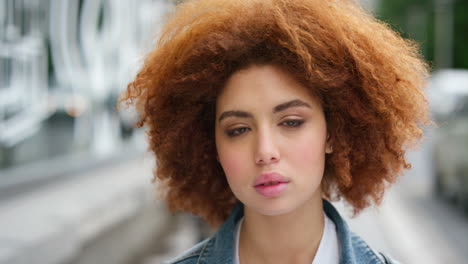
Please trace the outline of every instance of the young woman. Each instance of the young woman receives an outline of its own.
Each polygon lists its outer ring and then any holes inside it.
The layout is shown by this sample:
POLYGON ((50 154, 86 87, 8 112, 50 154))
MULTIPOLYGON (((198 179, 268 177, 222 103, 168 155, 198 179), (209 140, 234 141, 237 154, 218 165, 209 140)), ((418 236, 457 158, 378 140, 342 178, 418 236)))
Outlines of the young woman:
POLYGON ((360 238, 353 233, 329 201, 343 199, 358 213, 370 205, 380 203, 385 190, 410 164, 405 161, 405 150, 422 137, 421 127, 429 122, 427 102, 421 90, 428 74, 426 64, 421 60, 415 44, 400 37, 387 26, 376 20, 350 0, 198 0, 180 3, 165 25, 157 47, 148 56, 143 67, 122 99, 135 104, 141 115, 139 126, 147 125, 150 148, 158 158, 155 178, 170 209, 189 211, 202 217, 210 224, 220 228, 213 236, 174 259, 170 263, 242 264, 257 263, 396 263, 385 255, 374 251, 360 238))

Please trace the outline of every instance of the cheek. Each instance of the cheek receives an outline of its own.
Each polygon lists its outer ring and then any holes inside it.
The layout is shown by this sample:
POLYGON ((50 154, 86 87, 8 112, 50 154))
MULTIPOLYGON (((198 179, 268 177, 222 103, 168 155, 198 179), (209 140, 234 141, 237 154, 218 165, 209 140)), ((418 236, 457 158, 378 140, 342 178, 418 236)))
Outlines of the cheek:
POLYGON ((300 168, 311 168, 315 170, 319 169, 320 171, 324 167, 325 155, 325 140, 320 137, 315 137, 307 136, 297 140, 294 144, 290 144, 288 156, 292 158, 290 159, 294 164, 296 166, 300 168))
POLYGON ((229 180, 233 179, 238 178, 242 175, 246 175, 245 170, 247 162, 247 155, 241 151, 234 148, 224 148, 222 147, 218 149, 219 160, 227 177, 229 180))

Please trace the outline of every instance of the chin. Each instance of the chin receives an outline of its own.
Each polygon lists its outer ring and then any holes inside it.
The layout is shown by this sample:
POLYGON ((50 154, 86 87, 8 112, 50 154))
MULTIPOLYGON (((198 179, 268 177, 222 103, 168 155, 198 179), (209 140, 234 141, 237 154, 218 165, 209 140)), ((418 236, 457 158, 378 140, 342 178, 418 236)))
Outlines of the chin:
POLYGON ((277 201, 271 200, 267 201, 263 201, 257 204, 255 205, 257 206, 250 207, 259 213, 266 216, 276 216, 286 214, 291 212, 295 210, 298 206, 293 203, 285 201, 281 201, 278 199, 277 201))
POLYGON ((315 200, 316 197, 312 196, 296 196, 292 197, 279 197, 272 199, 261 199, 254 201, 250 203, 244 203, 244 205, 258 213, 262 215, 269 216, 277 216, 287 214, 293 212, 297 210, 310 210, 311 206, 315 206, 316 203, 315 200))

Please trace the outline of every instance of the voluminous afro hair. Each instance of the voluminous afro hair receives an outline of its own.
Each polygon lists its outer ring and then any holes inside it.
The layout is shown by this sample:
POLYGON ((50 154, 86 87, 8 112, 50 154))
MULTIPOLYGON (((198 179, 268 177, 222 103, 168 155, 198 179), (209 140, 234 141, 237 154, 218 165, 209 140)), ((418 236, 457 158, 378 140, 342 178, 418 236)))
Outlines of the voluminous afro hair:
POLYGON ((411 166, 405 159, 405 149, 415 145, 422 136, 423 125, 430 123, 427 100, 421 90, 428 75, 428 67, 419 55, 417 45, 411 41, 403 39, 386 25, 365 12, 356 4, 347 0, 194 0, 178 5, 164 26, 157 47, 147 55, 144 65, 120 100, 135 104, 140 113, 139 126, 147 125, 151 152, 155 153, 157 160, 154 180, 163 188, 163 196, 171 209, 188 211, 201 216, 214 226, 224 221, 237 201, 230 189, 221 166, 217 161, 214 133, 216 98, 232 73, 253 64, 274 64, 283 67, 321 99, 335 153, 327 156, 322 189, 326 198, 333 200, 344 198, 356 214, 373 203, 380 204, 386 187, 411 166))

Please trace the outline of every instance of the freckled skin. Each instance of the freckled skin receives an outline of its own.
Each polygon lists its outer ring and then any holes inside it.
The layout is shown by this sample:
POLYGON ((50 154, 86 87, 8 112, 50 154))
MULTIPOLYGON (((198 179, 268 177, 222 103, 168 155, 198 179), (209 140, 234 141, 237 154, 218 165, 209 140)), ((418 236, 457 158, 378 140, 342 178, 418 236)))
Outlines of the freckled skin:
POLYGON ((226 84, 216 102, 216 119, 215 132, 218 157, 226 175, 230 187, 237 198, 246 206, 246 210, 252 210, 263 215, 278 215, 288 213, 311 203, 321 205, 321 197, 320 184, 323 177, 325 162, 325 154, 331 152, 330 143, 327 139, 327 128, 323 110, 318 100, 309 93, 306 88, 279 67, 271 65, 254 65, 233 74, 226 84), (277 172, 288 178, 290 182, 285 191, 278 196, 271 198, 264 197, 255 191, 253 184, 257 176, 270 172, 277 172), (292 107, 273 114, 273 108, 278 105, 296 99, 300 99, 311 107, 300 106, 292 107), (253 118, 237 117, 227 117, 218 123, 218 119, 223 112, 232 110, 250 112, 253 118), (235 129, 239 132, 236 136, 230 137, 226 132, 235 129), (302 124, 293 127, 294 120, 304 120, 302 124), (293 119, 292 123, 284 122, 293 119))

